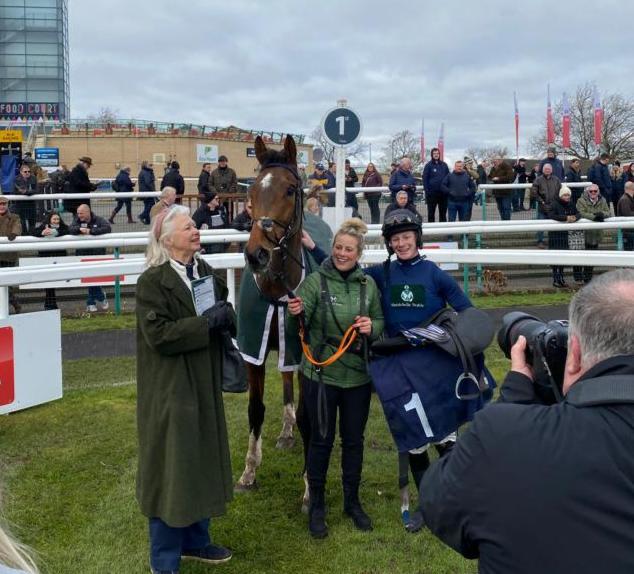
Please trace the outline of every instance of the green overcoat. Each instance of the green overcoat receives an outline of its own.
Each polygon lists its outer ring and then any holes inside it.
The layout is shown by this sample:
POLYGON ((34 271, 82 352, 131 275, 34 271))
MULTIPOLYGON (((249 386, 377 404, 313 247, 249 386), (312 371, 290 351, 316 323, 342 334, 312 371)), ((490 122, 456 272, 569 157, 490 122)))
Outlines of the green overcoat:
MULTIPOLYGON (((206 318, 196 316, 191 292, 168 262, 148 269, 138 279, 136 295, 137 333, 137 421, 139 440, 137 495, 142 514, 149 517, 159 517, 171 527, 184 527, 203 519, 223 514, 233 491, 229 448, 221 388, 222 371, 220 339, 208 330, 206 318)), ((227 290, 223 281, 215 277, 217 300, 226 299, 227 290)), ((198 270, 201 277, 212 274, 212 268, 199 259, 198 270)))

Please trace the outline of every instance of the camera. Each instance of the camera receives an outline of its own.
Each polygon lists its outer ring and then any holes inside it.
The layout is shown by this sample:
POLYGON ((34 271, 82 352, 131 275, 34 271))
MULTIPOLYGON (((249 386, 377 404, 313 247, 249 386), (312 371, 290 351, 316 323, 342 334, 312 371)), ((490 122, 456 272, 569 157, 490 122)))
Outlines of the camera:
POLYGON ((506 357, 510 358, 511 348, 522 334, 527 340, 526 353, 526 361, 532 367, 535 377, 534 382, 538 393, 545 402, 561 401, 563 381, 567 353, 568 325, 568 320, 553 320, 546 323, 539 318, 523 312, 512 312, 505 315, 502 319, 502 325, 498 332, 498 344, 506 357))

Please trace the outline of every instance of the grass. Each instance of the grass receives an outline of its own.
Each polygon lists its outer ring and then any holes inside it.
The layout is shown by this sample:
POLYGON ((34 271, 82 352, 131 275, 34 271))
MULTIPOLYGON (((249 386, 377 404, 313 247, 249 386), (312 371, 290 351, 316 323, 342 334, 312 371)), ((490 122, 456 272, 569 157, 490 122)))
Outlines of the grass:
MULTIPOLYGON (((135 500, 136 445, 135 412, 135 358, 66 361, 64 365, 64 399, 0 419, 0 469, 5 489, 3 502, 6 517, 20 538, 39 552, 42 569, 45 574, 139 574, 148 572, 147 527, 135 500)), ((443 574, 476 573, 478 564, 463 559, 425 531, 414 535, 405 532, 400 522, 397 480, 397 456, 379 405, 374 396, 366 436, 366 449, 361 496, 376 525, 373 533, 356 532, 342 512, 338 445, 333 452, 327 495, 330 536, 322 541, 313 541, 307 533, 306 516, 300 513, 302 454, 299 446, 285 452, 274 449, 282 412, 280 379, 271 367, 267 379, 266 401, 269 408, 264 431, 264 461, 258 475, 259 490, 235 496, 227 515, 212 523, 213 539, 234 548, 234 560, 217 570, 226 573, 293 573, 300 572, 443 574)), ((248 436, 247 395, 226 395, 225 400, 235 480, 241 472, 248 436)), ((509 364, 493 345, 487 352, 487 362, 499 382, 509 364)), ((202 574, 212 570, 189 562, 181 567, 182 574, 202 574)))

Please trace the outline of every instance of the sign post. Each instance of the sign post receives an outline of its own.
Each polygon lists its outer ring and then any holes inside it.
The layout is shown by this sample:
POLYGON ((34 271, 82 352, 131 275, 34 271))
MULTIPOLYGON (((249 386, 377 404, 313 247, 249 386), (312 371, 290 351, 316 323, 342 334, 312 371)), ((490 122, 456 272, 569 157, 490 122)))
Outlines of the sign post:
POLYGON ((337 107, 327 113, 322 123, 322 129, 327 140, 335 146, 336 178, 335 223, 337 228, 342 224, 344 217, 345 193, 345 146, 354 143, 359 137, 361 130, 361 124, 359 116, 347 106, 347 100, 341 98, 337 103, 337 107))

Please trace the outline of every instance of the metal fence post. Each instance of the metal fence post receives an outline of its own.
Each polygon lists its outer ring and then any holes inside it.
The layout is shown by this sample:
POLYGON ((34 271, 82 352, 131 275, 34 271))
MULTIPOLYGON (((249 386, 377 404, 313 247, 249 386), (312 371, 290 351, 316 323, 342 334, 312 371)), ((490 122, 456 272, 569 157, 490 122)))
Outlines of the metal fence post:
MULTIPOLYGON (((465 263, 463 266, 463 289, 466 295, 469 296, 469 264, 465 263)), ((469 249, 469 237, 466 232, 463 236, 463 249, 469 249)))
MULTIPOLYGON (((476 283, 478 292, 482 291, 482 264, 477 262, 476 269, 476 283)), ((481 234, 477 232, 476 237, 476 249, 481 249, 481 234)))
MULTIPOLYGON (((114 287, 115 295, 115 314, 120 316, 121 312, 121 295, 120 276, 117 275, 115 278, 115 283, 114 287)), ((114 248, 113 253, 114 251, 114 258, 119 260, 120 256, 120 252, 119 248, 114 248)))
POLYGON ((617 233, 617 250, 621 251, 624 249, 623 234, 623 230, 620 228, 618 228, 617 233))

